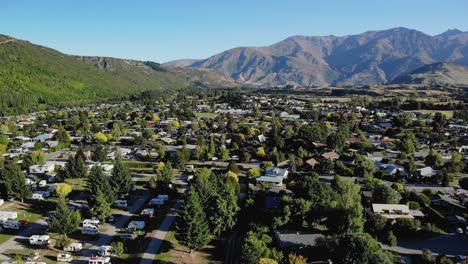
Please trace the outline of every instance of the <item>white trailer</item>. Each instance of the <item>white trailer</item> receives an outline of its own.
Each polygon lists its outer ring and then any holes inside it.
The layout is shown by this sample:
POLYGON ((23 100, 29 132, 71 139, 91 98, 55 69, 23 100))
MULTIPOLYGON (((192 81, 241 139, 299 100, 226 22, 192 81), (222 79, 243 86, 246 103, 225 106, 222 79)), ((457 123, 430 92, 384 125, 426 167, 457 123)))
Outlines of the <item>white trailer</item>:
POLYGON ((57 261, 60 262, 72 262, 73 260, 73 256, 67 253, 59 253, 57 256, 57 261))
POLYGON ((10 220, 14 220, 17 219, 18 215, 17 212, 7 211, 0 211, 0 218, 5 218, 10 220))
POLYGON ((65 249, 62 250, 66 251, 71 252, 78 252, 82 250, 83 248, 83 244, 81 243, 71 243, 71 244, 63 248, 65 249))
POLYGON ((29 238, 30 245, 37 245, 41 246, 48 245, 50 243, 50 239, 49 235, 34 235, 29 238))
POLYGON ((88 263, 89 264, 111 264, 110 259, 110 257, 90 257, 88 263))
POLYGON ((112 246, 108 245, 104 245, 102 246, 101 246, 98 252, 98 256, 99 255, 104 257, 111 256, 113 255, 112 250, 112 246))
POLYGON ((81 233, 84 235, 99 235, 99 231, 97 227, 93 225, 83 225, 82 230, 81 228, 81 233))
POLYGON ((90 225, 99 226, 100 222, 98 219, 84 219, 82 222, 83 225, 90 225))
POLYGON ((128 206, 128 202, 125 200, 117 200, 114 202, 114 206, 120 208, 127 208, 128 206))
POLYGON ((134 232, 138 230, 141 230, 145 228, 145 221, 132 221, 128 224, 127 231, 134 232))

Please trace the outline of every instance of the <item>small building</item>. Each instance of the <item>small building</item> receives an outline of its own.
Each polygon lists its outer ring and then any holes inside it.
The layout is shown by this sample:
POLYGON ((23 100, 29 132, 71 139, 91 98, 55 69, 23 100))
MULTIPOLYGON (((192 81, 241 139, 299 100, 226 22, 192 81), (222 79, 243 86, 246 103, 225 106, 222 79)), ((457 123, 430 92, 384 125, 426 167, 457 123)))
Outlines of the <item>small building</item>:
POLYGON ((390 220, 401 218, 406 218, 413 219, 416 217, 421 217, 425 215, 420 211, 416 210, 410 210, 408 206, 409 205, 399 204, 372 204, 372 209, 373 213, 378 214, 386 218, 387 219, 392 219, 390 220))
POLYGON ((283 178, 281 177, 262 176, 261 176, 257 178, 256 179, 257 183, 263 183, 275 185, 280 186, 282 185, 283 178))

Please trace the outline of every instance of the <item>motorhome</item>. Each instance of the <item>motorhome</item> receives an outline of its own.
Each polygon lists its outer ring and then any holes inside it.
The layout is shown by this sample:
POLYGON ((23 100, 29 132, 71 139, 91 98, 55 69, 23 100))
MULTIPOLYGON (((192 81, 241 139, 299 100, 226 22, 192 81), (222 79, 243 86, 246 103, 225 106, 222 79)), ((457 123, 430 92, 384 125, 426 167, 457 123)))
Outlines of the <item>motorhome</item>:
POLYGON ((71 244, 63 248, 65 249, 62 250, 69 252, 78 252, 82 250, 83 248, 83 244, 81 243, 71 243, 71 244))
POLYGON ((118 208, 127 208, 128 206, 128 202, 125 200, 117 200, 114 202, 114 206, 118 208))
POLYGON ((164 205, 165 201, 165 200, 157 198, 154 198, 150 200, 149 204, 150 206, 155 205, 164 205))
POLYGON ((84 219, 82 222, 83 225, 90 225, 99 226, 100 222, 98 219, 84 219))
POLYGON ((41 180, 40 182, 39 180, 38 186, 42 188, 43 187, 45 187, 47 183, 46 180, 41 180))
POLYGON ((99 257, 95 256, 97 257, 90 257, 88 263, 89 264, 111 264, 110 259, 110 257, 99 257))
POLYGON ((99 235, 99 231, 97 227, 93 225, 83 225, 82 230, 81 228, 81 233, 84 235, 99 235))
POLYGON ((32 235, 29 239, 29 241, 30 245, 34 245, 43 246, 48 245, 50 242, 50 237, 47 235, 32 235))
POLYGON ((104 257, 111 256, 113 255, 112 250, 112 246, 106 245, 102 245, 104 246, 101 246, 98 252, 99 255, 104 257))
POLYGON ((145 221, 132 221, 128 224, 127 231, 128 232, 132 233, 138 230, 141 230, 145 228, 145 221))
POLYGON ((153 208, 144 208, 146 209, 142 210, 141 214, 142 216, 146 216, 150 217, 154 215, 155 209, 153 208))
POLYGON ((38 193, 36 192, 31 195, 31 199, 36 200, 44 200, 45 198, 42 193, 38 193))
POLYGON ((72 262, 73 260, 73 256, 67 253, 59 253, 57 256, 57 261, 60 262, 72 262))
POLYGON ((7 211, 0 211, 0 218, 5 218, 9 220, 15 220, 18 216, 17 212, 7 211))
POLYGON ((17 230, 21 228, 22 226, 21 222, 17 221, 5 221, 7 222, 3 222, 3 228, 6 229, 13 229, 17 230))

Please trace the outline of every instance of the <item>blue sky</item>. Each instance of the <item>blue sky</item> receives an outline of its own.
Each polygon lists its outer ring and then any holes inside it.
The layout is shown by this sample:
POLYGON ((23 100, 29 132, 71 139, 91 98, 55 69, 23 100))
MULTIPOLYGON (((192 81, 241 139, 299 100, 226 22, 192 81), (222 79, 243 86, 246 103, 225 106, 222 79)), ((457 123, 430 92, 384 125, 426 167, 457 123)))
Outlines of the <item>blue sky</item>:
POLYGON ((205 58, 227 49, 239 46, 259 46, 272 44, 292 35, 338 35, 357 34, 369 30, 385 29, 400 26, 416 29, 432 35, 440 33, 450 28, 457 28, 463 31, 468 31, 468 1, 464 0, 295 0, 233 0, 229 1, 217 0, 37 0, 0 0, 0 34, 5 34, 57 49, 68 54, 109 56, 163 62, 176 59, 189 58, 205 58))

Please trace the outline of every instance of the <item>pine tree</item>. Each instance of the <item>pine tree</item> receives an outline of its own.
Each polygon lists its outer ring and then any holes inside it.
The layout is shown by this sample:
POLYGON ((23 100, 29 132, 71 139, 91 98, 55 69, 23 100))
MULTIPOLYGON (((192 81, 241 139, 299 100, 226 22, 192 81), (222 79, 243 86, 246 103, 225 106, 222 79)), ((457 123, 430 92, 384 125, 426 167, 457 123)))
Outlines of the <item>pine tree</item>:
POLYGON ((191 253, 191 249, 199 249, 208 244, 211 238, 210 232, 207 220, 200 201, 198 194, 192 186, 188 191, 186 199, 179 212, 179 216, 176 226, 177 233, 176 234, 179 243, 189 248, 191 253))
POLYGON ((98 193, 101 192, 109 199, 113 202, 115 198, 115 195, 109 182, 109 180, 107 176, 105 176, 102 170, 99 166, 93 166, 87 179, 88 182, 87 187, 88 185, 88 190, 92 195, 97 196, 98 193))
POLYGON ((105 219, 112 215, 112 211, 111 204, 104 194, 100 191, 96 194, 95 203, 93 209, 93 215, 103 222, 105 221, 105 219))
POLYGON ((122 162, 118 160, 114 163, 114 167, 112 173, 112 175, 110 179, 110 183, 114 193, 128 193, 131 189, 133 184, 132 179, 130 173, 126 167, 124 166, 122 162))
POLYGON ((79 211, 73 211, 68 208, 65 198, 61 197, 58 201, 55 215, 54 215, 49 223, 49 228, 54 232, 58 233, 62 235, 66 235, 71 233, 78 229, 81 221, 81 216, 79 211))
POLYGON ((0 179, 2 180, 5 187, 6 192, 10 194, 15 194, 16 197, 21 199, 21 201, 32 194, 31 188, 27 185, 26 180, 26 176, 21 170, 19 166, 15 164, 11 164, 13 165, 6 166, 4 170, 2 171, 0 179))

